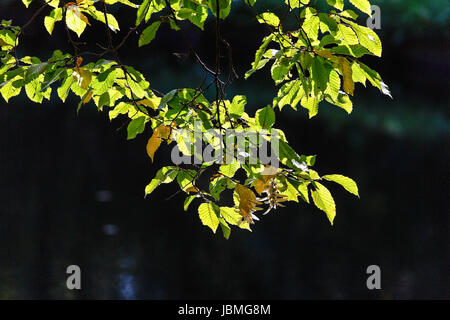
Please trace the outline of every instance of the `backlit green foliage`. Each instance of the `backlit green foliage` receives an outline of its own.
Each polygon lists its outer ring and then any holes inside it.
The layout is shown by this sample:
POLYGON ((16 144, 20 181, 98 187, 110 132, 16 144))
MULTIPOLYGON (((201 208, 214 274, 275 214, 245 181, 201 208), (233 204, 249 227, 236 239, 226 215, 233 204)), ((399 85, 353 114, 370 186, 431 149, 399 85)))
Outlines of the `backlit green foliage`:
MULTIPOLYGON (((203 143, 211 146, 223 145, 226 128, 237 132, 264 131, 268 140, 276 132, 281 138, 277 156, 282 164, 279 169, 257 163, 226 163, 204 162, 198 165, 162 167, 144 190, 148 196, 161 184, 176 183, 186 196, 184 207, 186 211, 194 200, 198 201, 198 211, 201 222, 215 232, 220 226, 225 238, 229 238, 231 225, 248 230, 256 217, 254 213, 260 210, 271 211, 288 201, 312 203, 325 213, 330 222, 334 221, 336 210, 334 199, 323 183, 330 181, 340 184, 347 191, 358 196, 358 188, 352 179, 335 174, 321 176, 311 168, 315 161, 315 156, 298 155, 289 145, 283 132, 275 126, 276 110, 288 106, 296 110, 300 106, 306 109, 310 118, 316 116, 324 100, 350 113, 353 108, 351 100, 358 82, 365 86, 367 81, 385 94, 391 94, 377 72, 359 61, 365 55, 381 56, 382 48, 379 38, 372 30, 356 23, 357 15, 354 9, 370 15, 370 3, 366 0, 351 0, 349 5, 342 0, 326 0, 330 9, 322 13, 307 0, 293 0, 279 1, 287 13, 282 17, 272 12, 256 13, 255 23, 266 24, 268 32, 262 37, 260 47, 256 49, 255 58, 245 78, 264 67, 270 68, 272 78, 279 91, 271 104, 260 108, 253 117, 246 112, 247 98, 241 95, 226 99, 225 89, 235 76, 233 68, 220 74, 219 64, 226 65, 223 61, 228 44, 220 35, 220 22, 233 12, 231 0, 149 0, 139 1, 117 0, 77 0, 73 2, 54 0, 22 0, 27 8, 31 2, 40 2, 46 13, 42 26, 50 34, 57 28, 64 28, 74 51, 69 54, 57 50, 47 59, 29 56, 19 57, 17 52, 23 28, 13 25, 11 20, 2 20, 0 27, 0 93, 6 102, 23 91, 31 101, 40 103, 45 99, 50 100, 53 89, 63 103, 70 93, 78 97, 77 113, 87 104, 94 104, 98 110, 107 110, 111 120, 119 116, 128 118, 127 139, 133 139, 150 127, 153 132, 148 141, 147 151, 153 162, 158 163, 157 149, 163 144, 176 144, 184 155, 190 156, 196 152, 189 144, 195 140, 195 132, 204 132, 213 128, 220 132, 220 137, 203 135, 203 143), (179 21, 186 20, 202 30, 207 17, 216 21, 217 35, 216 52, 218 64, 215 69, 205 65, 192 47, 191 52, 204 70, 206 76, 213 76, 213 82, 194 88, 176 88, 166 94, 153 91, 144 75, 133 67, 121 64, 117 51, 129 38, 115 39, 115 34, 120 28, 119 22, 108 10, 111 5, 132 7, 136 12, 135 26, 131 26, 130 33, 137 31, 140 35, 136 48, 149 45, 158 40, 158 30, 162 24, 168 24, 176 32, 183 32, 179 21), (78 42, 87 28, 102 28, 98 24, 107 25, 103 50, 95 62, 83 63, 87 58, 78 42), (215 101, 208 101, 203 93, 205 86, 215 85, 217 94, 215 101), (296 27, 287 29, 283 24, 287 17, 295 18, 296 27), (226 204, 226 193, 233 196, 233 203, 226 204), (191 141, 186 141, 179 131, 183 129, 191 141), (195 122, 201 122, 201 127, 195 127, 195 122)), ((257 0, 244 0, 246 5, 252 8, 257 0)))

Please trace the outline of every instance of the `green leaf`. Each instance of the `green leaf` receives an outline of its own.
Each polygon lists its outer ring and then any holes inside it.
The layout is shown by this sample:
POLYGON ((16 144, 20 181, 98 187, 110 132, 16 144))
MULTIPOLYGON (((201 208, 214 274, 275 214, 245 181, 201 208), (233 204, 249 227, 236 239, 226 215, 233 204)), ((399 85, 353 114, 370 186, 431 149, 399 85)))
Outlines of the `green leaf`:
POLYGON ((329 220, 332 225, 336 214, 336 209, 334 200, 331 194, 328 189, 318 182, 314 181, 313 184, 314 188, 311 191, 311 195, 314 202, 317 207, 321 210, 325 212, 329 220))
POLYGON ((22 0, 22 1, 27 8, 28 8, 29 4, 34 0, 22 0))
POLYGON ((145 29, 144 30, 140 36, 138 45, 141 47, 150 43, 155 37, 157 31, 160 26, 161 22, 162 21, 157 21, 153 23, 150 26, 145 29))
POLYGON ((114 84, 117 77, 117 73, 115 68, 110 67, 103 72, 97 75, 93 80, 91 84, 91 87, 95 90, 95 94, 97 95, 101 95, 110 89, 114 84))
POLYGON ((355 83, 357 82, 362 83, 365 87, 366 85, 366 81, 367 79, 365 75, 358 62, 354 61, 351 66, 352 70, 352 78, 355 83))
POLYGON ((334 102, 338 99, 341 82, 339 75, 334 69, 330 73, 326 91, 325 92, 330 95, 330 96, 334 102))
MULTIPOLYGON (((220 19, 225 19, 228 15, 230 11, 231 7, 231 0, 218 0, 219 8, 219 15, 220 19)), ((209 0, 208 3, 209 3, 209 7, 213 15, 217 17, 217 8, 216 3, 217 5, 217 0, 209 0)))
MULTIPOLYGON (((253 63, 252 64, 252 70, 255 71, 259 68, 260 68, 260 61, 267 48, 269 44, 273 39, 275 35, 272 32, 271 34, 263 39, 263 43, 262 44, 256 52, 255 55, 255 59, 253 63)), ((246 80, 253 72, 248 71, 245 76, 246 80)))
POLYGON ((215 234, 219 224, 219 220, 211 203, 203 203, 199 206, 198 211, 200 219, 201 220, 203 225, 208 226, 215 234))
MULTIPOLYGON (((69 91, 73 83, 76 82, 74 78, 68 74, 66 74, 66 76, 62 83, 61 87, 57 89, 57 92, 60 99, 61 99, 64 103, 69 93, 69 91)), ((69 72, 68 70, 67 73, 69 72)))
POLYGON ((369 1, 367 0, 350 0, 351 3, 360 10, 365 13, 371 16, 371 6, 369 1))
POLYGON ((124 84, 124 88, 126 89, 127 95, 128 97, 129 95, 131 99, 137 98, 141 99, 146 95, 146 91, 145 90, 141 85, 142 83, 145 87, 144 82, 143 82, 138 79, 127 74, 126 77, 127 81, 124 84))
POLYGON ((6 49, 10 49, 16 45, 16 42, 17 38, 16 33, 6 29, 0 29, 0 47, 3 47, 2 51, 3 50, 4 50, 6 46, 6 49))
POLYGON ((279 140, 279 145, 278 156, 280 161, 285 165, 293 169, 298 170, 306 171, 308 169, 306 165, 299 155, 285 142, 281 140, 279 140))
POLYGON ((277 84, 281 83, 285 78, 289 72, 289 71, 292 66, 292 65, 289 60, 283 57, 280 57, 282 58, 276 60, 276 62, 272 65, 271 72, 272 78, 275 82, 277 84))
POLYGON ((348 45, 346 46, 358 44, 358 39, 355 33, 352 28, 348 27, 348 26, 341 23, 338 23, 338 32, 334 35, 337 40, 340 40, 343 45, 348 45))
POLYGON ((176 17, 179 19, 183 19, 181 20, 187 19, 202 30, 203 30, 204 24, 205 21, 208 15, 208 10, 206 7, 200 6, 195 6, 193 5, 194 8, 180 8, 180 9, 176 11, 176 17))
POLYGON ((183 172, 180 172, 178 167, 172 166, 168 166, 162 168, 157 172, 156 177, 158 179, 163 183, 165 184, 173 182, 178 176, 178 175, 183 172))
POLYGON ((184 211, 187 211, 189 206, 194 199, 198 197, 195 195, 190 195, 192 196, 187 196, 184 202, 184 211))
POLYGON ((285 2, 288 6, 289 4, 291 8, 299 8, 301 5, 302 4, 306 5, 309 4, 310 0, 285 0, 285 2))
POLYGON ((329 5, 334 7, 342 11, 344 7, 344 0, 327 0, 327 2, 329 5))
POLYGON ((247 103, 246 97, 241 95, 239 95, 234 97, 231 104, 229 109, 230 117, 235 118, 240 118, 244 112, 246 103, 247 103))
POLYGON ((232 225, 236 225, 242 229, 246 229, 250 231, 251 231, 249 224, 245 221, 242 221, 242 217, 241 215, 236 208, 230 207, 220 207, 220 214, 226 221, 228 223, 232 225))
POLYGON ((331 98, 327 96, 326 99, 326 101, 343 109, 349 114, 351 113, 353 109, 353 105, 348 95, 340 92, 336 100, 332 100, 331 98))
POLYGON ((218 218, 220 223, 221 228, 224 236, 224 238, 228 240, 231 232, 231 230, 230 228, 226 222, 223 218, 218 218))
POLYGON ((51 89, 49 86, 45 91, 41 92, 42 84, 44 78, 45 77, 41 74, 33 80, 29 82, 25 85, 25 91, 29 99, 33 101, 38 103, 42 103, 43 99, 50 99, 51 89))
POLYGON ((255 116, 257 125, 263 129, 270 129, 273 125, 275 122, 275 113, 272 107, 271 106, 267 106, 264 108, 260 109, 257 111, 255 116))
POLYGON ((357 36, 361 45, 373 54, 381 58, 382 50, 382 45, 380 40, 377 34, 372 30, 370 28, 364 27, 350 21, 346 21, 351 25, 357 36))
POLYGON ((49 63, 45 62, 44 63, 34 64, 28 67, 25 72, 25 75, 24 79, 25 83, 27 83, 36 78, 40 75, 45 72, 45 70, 49 67, 49 63))
POLYGON ((313 59, 313 61, 311 71, 313 80, 315 85, 315 92, 316 96, 319 92, 324 92, 327 87, 329 79, 330 73, 330 68, 326 68, 324 59, 318 56, 313 59))
POLYGON ((60 0, 48 0, 46 1, 48 5, 54 8, 57 8, 59 5, 60 4, 60 0))
POLYGON ((109 116, 110 120, 115 119, 118 115, 127 113, 131 110, 134 110, 134 105, 131 103, 125 102, 121 102, 115 106, 114 109, 109 111, 109 116))
POLYGON ((214 180, 210 182, 210 186, 209 187, 211 195, 218 201, 220 200, 220 194, 226 189, 228 180, 229 179, 221 177, 223 178, 214 179, 214 180))
POLYGON ((118 3, 118 2, 131 7, 135 8, 138 6, 128 0, 102 0, 107 4, 113 4, 118 3))
POLYGON ((331 18, 328 14, 322 13, 319 14, 320 24, 320 28, 322 32, 322 33, 329 32, 331 33, 329 34, 335 34, 338 30, 337 24, 335 20, 331 18))
POLYGON ((187 189, 194 187, 194 186, 193 182, 196 175, 196 172, 192 170, 186 170, 188 171, 183 171, 179 173, 177 177, 177 181, 180 187, 183 191, 187 192, 187 189))
POLYGON ((46 75, 46 80, 42 83, 43 87, 41 90, 45 90, 46 89, 51 85, 60 79, 63 75, 63 74, 67 72, 67 70, 65 69, 57 69, 51 72, 46 75), (49 76, 47 79, 47 75, 49 76))
POLYGON ((241 166, 239 163, 235 162, 228 164, 224 164, 220 166, 219 171, 222 174, 229 178, 233 178, 236 173, 236 172, 241 166))
POLYGON ((70 5, 66 10, 66 24, 69 29, 73 31, 80 37, 81 35, 84 31, 87 25, 86 20, 87 22, 87 19, 81 12, 78 6, 76 5, 70 5))
POLYGON ((20 94, 22 87, 20 86, 15 85, 15 82, 19 82, 23 80, 20 76, 16 76, 16 77, 12 79, 5 84, 1 87, 0 88, 0 92, 2 96, 8 104, 10 98, 14 97, 20 94))
POLYGON ((150 183, 146 186, 145 191, 145 196, 146 196, 152 193, 161 183, 159 179, 152 179, 150 183))
POLYGON ((142 4, 139 7, 137 11, 136 23, 134 24, 137 26, 142 22, 145 17, 150 6, 150 0, 144 0, 142 4))
POLYGON ((335 182, 339 184, 343 187, 349 192, 359 197, 358 188, 356 182, 350 178, 337 174, 334 174, 330 175, 326 175, 322 177, 322 178, 326 180, 335 182))
POLYGON ((145 196, 149 195, 150 194, 161 184, 166 184, 172 182, 177 176, 179 172, 177 167, 169 166, 168 167, 164 167, 159 170, 158 171, 154 179, 152 179, 150 183, 146 186, 145 191, 145 196))
POLYGON ((61 21, 63 17, 63 13, 62 8, 56 8, 51 11, 49 15, 44 18, 44 24, 46 28, 46 29, 50 35, 52 34, 54 27, 54 26, 57 21, 61 21))
MULTIPOLYGON (((105 17, 104 12, 100 11, 96 9, 92 6, 91 5, 88 9, 87 13, 88 13, 95 19, 101 22, 106 24, 106 20, 105 17)), ((115 17, 111 14, 107 13, 107 17, 108 27, 114 32, 116 32, 120 30, 118 22, 115 17)))
POLYGON ((257 19, 259 23, 264 23, 270 25, 274 27, 278 27, 280 24, 280 20, 274 13, 270 12, 267 12, 257 15, 257 19))
POLYGON ((309 111, 308 114, 308 115, 310 119, 315 116, 316 116, 318 112, 318 108, 319 102, 320 101, 318 96, 312 95, 306 95, 302 98, 301 103, 302 107, 303 107, 309 111))
POLYGON ((277 104, 281 111, 284 106, 288 104, 295 110, 297 105, 301 100, 305 94, 301 81, 297 80, 292 81, 288 82, 283 85, 278 92, 278 97, 273 100, 273 104, 274 108, 277 104))
POLYGON ((139 134, 143 132, 145 129, 146 116, 141 116, 137 118, 132 120, 129 124, 127 128, 127 138, 128 140, 133 139, 139 134))
POLYGON ((311 42, 312 42, 318 38, 320 20, 319 17, 315 16, 310 16, 304 19, 306 20, 303 23, 302 27, 308 36, 311 42))

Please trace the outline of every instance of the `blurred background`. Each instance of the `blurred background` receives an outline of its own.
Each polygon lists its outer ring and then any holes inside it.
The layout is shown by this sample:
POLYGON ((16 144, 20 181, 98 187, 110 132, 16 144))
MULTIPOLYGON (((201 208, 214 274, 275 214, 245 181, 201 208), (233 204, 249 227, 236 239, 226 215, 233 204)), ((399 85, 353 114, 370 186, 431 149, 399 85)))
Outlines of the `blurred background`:
MULTIPOLYGON (((300 153, 318 155, 315 167, 321 174, 342 173, 358 181, 361 199, 357 199, 336 185, 329 184, 337 205, 337 215, 333 228, 319 210, 302 203, 272 212, 255 225, 252 232, 233 229, 229 241, 200 224, 195 201, 188 212, 183 211, 184 196, 179 194, 167 200, 179 187, 165 184, 144 200, 144 188, 160 167, 170 161, 170 147, 164 146, 158 152, 153 166, 144 150, 151 129, 128 142, 123 118, 109 122, 106 112, 98 112, 93 104, 87 105, 77 115, 75 98, 62 104, 53 91, 51 103, 33 104, 23 94, 0 106, 0 299, 11 299, 367 299, 450 299, 449 168, 450 10, 448 0, 371 1, 381 7, 381 30, 377 31, 383 42, 383 57, 362 59, 380 73, 392 90, 393 100, 380 94, 377 89, 357 86, 353 112, 349 117, 343 110, 323 103, 318 116, 309 121, 306 110, 277 112, 277 126, 284 130, 293 147, 300 153), (72 264, 80 265, 82 272, 82 290, 66 290, 66 267, 72 264), (381 290, 366 289, 366 267, 373 264, 381 266, 381 290)), ((196 87, 203 74, 190 57, 180 59, 171 53, 187 53, 180 34, 162 25, 155 41, 137 52, 137 35, 133 35, 120 53, 122 61, 143 72, 153 87, 163 92, 180 87, 196 87)), ((266 68, 245 81, 243 77, 266 30, 255 23, 250 10, 236 1, 231 15, 223 25, 223 36, 232 44, 236 70, 241 77, 229 89, 228 96, 247 94, 250 114, 271 102, 277 91, 266 68)), ((53 38, 46 33, 42 15, 24 34, 20 54, 48 58, 54 49, 71 52, 61 23, 56 25, 53 38)), ((192 44, 211 66, 214 61, 214 27, 212 18, 206 24, 204 33, 189 24, 184 26, 192 44)), ((34 2, 27 11, 19 0, 1 0, 0 19, 13 19, 14 25, 24 25, 40 5, 34 2)), ((117 6, 113 11, 121 24, 120 40, 134 22, 135 10, 117 6)), ((102 25, 94 24, 94 29, 86 32, 87 42, 105 42, 102 25)), ((257 11, 276 7, 279 1, 258 0, 257 11)))

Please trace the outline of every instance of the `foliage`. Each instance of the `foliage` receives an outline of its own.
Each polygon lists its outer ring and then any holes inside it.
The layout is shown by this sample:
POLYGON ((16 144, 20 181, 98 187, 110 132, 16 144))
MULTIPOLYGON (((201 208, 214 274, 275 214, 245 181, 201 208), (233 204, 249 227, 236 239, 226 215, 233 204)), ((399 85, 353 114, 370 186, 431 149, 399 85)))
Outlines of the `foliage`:
MULTIPOLYGON (((353 107, 351 100, 358 82, 365 86, 367 81, 385 94, 390 95, 388 88, 377 73, 359 60, 364 55, 381 56, 382 48, 379 38, 372 30, 356 23, 357 15, 352 9, 356 8, 370 15, 370 3, 366 0, 351 0, 351 9, 346 7, 343 0, 327 0, 328 11, 321 11, 308 0, 287 0, 283 4, 285 13, 279 17, 273 12, 256 13, 253 6, 257 0, 245 0, 257 23, 265 25, 267 32, 255 54, 255 58, 244 78, 269 65, 272 78, 279 91, 272 104, 259 109, 253 117, 245 112, 246 98, 240 95, 226 100, 226 89, 237 76, 233 66, 231 47, 221 33, 221 23, 231 12, 231 0, 144 0, 137 4, 127 0, 75 0, 77 2, 22 0, 26 7, 32 2, 40 2, 41 6, 23 28, 14 26, 11 21, 2 20, 0 28, 0 92, 6 102, 24 90, 30 100, 40 103, 45 99, 50 100, 54 88, 63 103, 71 92, 79 98, 77 113, 86 104, 93 102, 99 110, 108 110, 110 120, 120 116, 128 118, 127 139, 133 139, 149 126, 154 131, 147 142, 147 152, 152 161, 157 162, 157 150, 164 143, 176 145, 183 155, 201 157, 194 145, 200 131, 202 142, 216 150, 227 144, 225 132, 230 129, 237 133, 256 132, 262 133, 256 142, 258 146, 276 136, 280 137, 278 150, 274 150, 282 166, 278 167, 263 164, 259 157, 254 164, 244 155, 244 161, 205 161, 192 165, 175 165, 161 168, 145 189, 145 196, 150 195, 159 185, 175 182, 186 195, 184 210, 196 199, 200 200, 198 211, 201 222, 215 232, 219 226, 228 240, 231 225, 248 230, 257 218, 256 212, 265 209, 264 215, 289 201, 313 203, 325 213, 332 224, 335 218, 336 208, 332 195, 322 183, 329 181, 337 183, 354 195, 359 196, 356 184, 352 179, 336 174, 321 176, 311 168, 315 162, 315 156, 298 155, 289 145, 282 130, 274 127, 276 115, 274 110, 289 106, 296 110, 298 106, 306 109, 310 118, 318 114, 320 103, 324 100, 350 113, 353 107), (143 74, 133 67, 121 64, 118 52, 135 32, 139 33, 138 47, 147 46, 158 37, 158 30, 162 24, 167 24, 176 32, 181 32, 186 40, 181 22, 185 20, 203 30, 207 17, 215 20, 216 44, 216 64, 214 68, 207 66, 187 40, 187 47, 205 74, 203 82, 195 88, 178 88, 164 94, 152 89, 143 74), (64 28, 73 50, 71 54, 56 50, 48 60, 30 56, 19 57, 17 51, 22 33, 42 12, 46 12, 43 25, 50 35, 56 26, 64 28), (108 11, 111 5, 128 6, 136 10, 136 21, 124 38, 118 42, 114 34, 120 29, 119 21, 108 11), (87 28, 97 28, 97 24, 104 24, 106 45, 99 45, 101 52, 83 51, 83 43, 78 41, 87 28), (216 87, 215 101, 208 101, 203 93, 211 86, 216 87), (297 20, 296 28, 287 28, 283 23, 288 17, 297 20), (84 64, 83 60, 93 56, 99 60, 84 64), (215 129, 218 135, 206 134, 211 129, 215 129)), ((232 142, 232 150, 241 155, 247 153, 232 142)), ((248 148, 253 142, 245 135, 245 144, 248 148)))

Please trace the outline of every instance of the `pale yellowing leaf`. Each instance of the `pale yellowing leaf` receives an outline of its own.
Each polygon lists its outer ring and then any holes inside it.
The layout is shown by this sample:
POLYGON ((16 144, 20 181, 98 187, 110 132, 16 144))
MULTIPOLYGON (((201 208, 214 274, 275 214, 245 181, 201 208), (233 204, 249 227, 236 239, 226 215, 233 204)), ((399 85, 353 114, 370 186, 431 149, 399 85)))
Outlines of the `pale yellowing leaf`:
POLYGON ((329 220, 332 225, 336 214, 336 209, 334 200, 331 194, 327 188, 318 182, 314 182, 315 188, 311 189, 311 195, 314 202, 317 207, 321 210, 325 212, 329 220))
POLYGON ((357 8, 370 16, 372 12, 371 11, 371 6, 369 1, 367 0, 350 0, 351 3, 357 8))
POLYGON ((139 104, 144 105, 153 109, 153 110, 157 110, 160 102, 161 98, 156 97, 154 98, 147 98, 136 102, 139 104))
POLYGON ((107 4, 112 4, 121 3, 125 5, 127 5, 131 7, 135 8, 139 7, 137 5, 128 0, 102 0, 107 4))
POLYGON ((203 203, 199 206, 198 211, 200 219, 201 220, 203 225, 208 226, 215 233, 219 224, 219 220, 217 216, 211 203, 203 203))
POLYGON ((66 23, 68 28, 73 31, 80 37, 83 32, 88 24, 90 25, 88 20, 86 16, 82 13, 77 5, 69 5, 71 6, 67 7, 66 14, 66 23))
POLYGON ((342 175, 337 174, 334 174, 330 175, 326 175, 322 177, 322 178, 326 180, 335 182, 339 184, 343 187, 349 192, 359 197, 358 188, 356 182, 350 178, 347 177, 342 175))
POLYGON ((238 226, 239 228, 244 229, 251 231, 250 226, 248 222, 242 219, 242 217, 236 209, 237 208, 229 207, 220 207, 220 213, 221 215, 229 224, 238 226))

